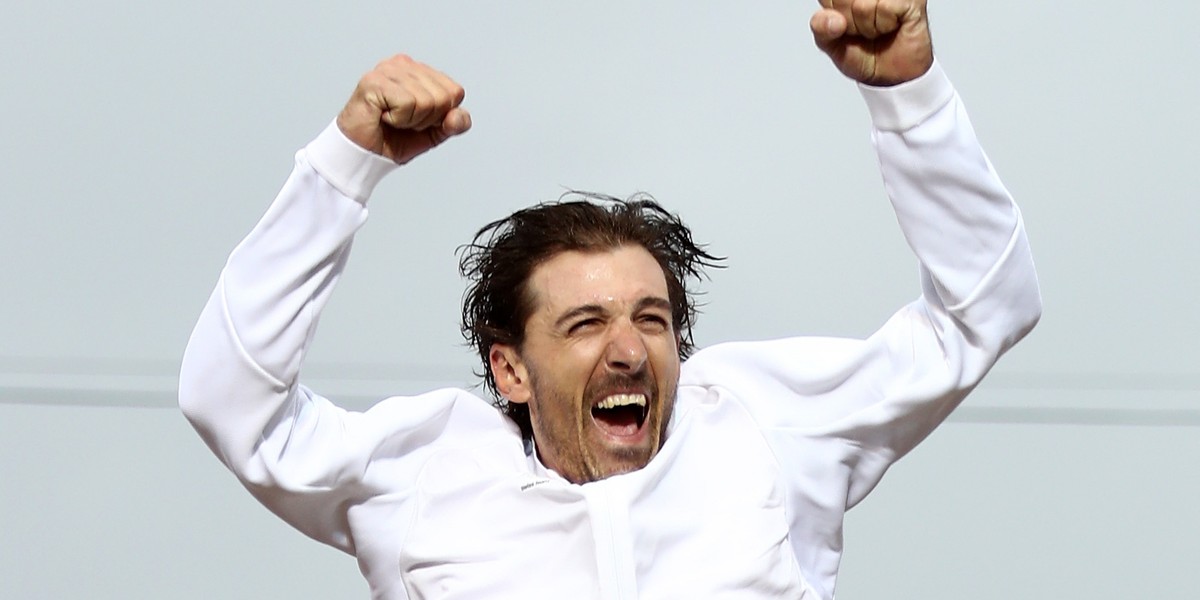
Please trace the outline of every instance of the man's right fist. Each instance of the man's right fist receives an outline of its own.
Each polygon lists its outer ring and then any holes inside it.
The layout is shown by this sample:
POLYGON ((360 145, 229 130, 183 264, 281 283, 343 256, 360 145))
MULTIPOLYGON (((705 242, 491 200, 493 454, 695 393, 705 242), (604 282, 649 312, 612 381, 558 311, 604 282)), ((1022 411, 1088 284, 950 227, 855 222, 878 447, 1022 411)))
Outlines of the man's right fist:
POLYGON ((464 89, 444 74, 405 55, 397 55, 380 63, 375 69, 363 76, 337 120, 340 129, 351 141, 368 150, 403 164, 452 137, 468 130, 471 126, 470 114, 460 106, 464 98, 464 89))

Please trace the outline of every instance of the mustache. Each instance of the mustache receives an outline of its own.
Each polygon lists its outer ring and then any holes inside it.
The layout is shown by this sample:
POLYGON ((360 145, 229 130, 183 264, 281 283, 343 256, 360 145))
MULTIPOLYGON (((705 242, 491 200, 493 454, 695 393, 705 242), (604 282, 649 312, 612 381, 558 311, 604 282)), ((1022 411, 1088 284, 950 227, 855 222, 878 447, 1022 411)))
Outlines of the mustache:
POLYGON ((590 404, 594 404, 599 400, 615 392, 636 392, 644 394, 648 400, 653 400, 656 395, 657 389, 652 378, 648 372, 643 371, 635 374, 615 373, 607 374, 602 378, 589 384, 585 390, 585 396, 590 404))

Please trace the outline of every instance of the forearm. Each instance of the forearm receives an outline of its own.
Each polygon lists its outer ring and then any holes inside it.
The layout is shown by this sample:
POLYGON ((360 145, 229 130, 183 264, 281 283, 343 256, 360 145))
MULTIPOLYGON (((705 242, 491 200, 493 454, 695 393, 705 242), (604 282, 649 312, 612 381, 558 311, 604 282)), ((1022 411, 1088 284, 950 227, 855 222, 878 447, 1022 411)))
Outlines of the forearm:
POLYGON ((930 302, 955 314, 955 325, 968 328, 978 343, 999 354, 1026 332, 1040 316, 1040 296, 1020 213, 980 146, 962 104, 937 64, 924 77, 893 88, 862 88, 876 128, 873 139, 878 152, 883 179, 905 237, 927 273, 926 297, 930 302), (982 303, 988 310, 967 310, 982 303))
POLYGON ((336 130, 328 130, 298 154, 295 169, 259 223, 233 251, 190 339, 180 375, 180 402, 184 412, 218 454, 236 471, 247 462, 270 428, 287 409, 289 393, 295 391, 300 366, 324 304, 328 301, 349 251, 352 236, 366 219, 365 198, 391 163, 364 153, 339 136, 336 130))

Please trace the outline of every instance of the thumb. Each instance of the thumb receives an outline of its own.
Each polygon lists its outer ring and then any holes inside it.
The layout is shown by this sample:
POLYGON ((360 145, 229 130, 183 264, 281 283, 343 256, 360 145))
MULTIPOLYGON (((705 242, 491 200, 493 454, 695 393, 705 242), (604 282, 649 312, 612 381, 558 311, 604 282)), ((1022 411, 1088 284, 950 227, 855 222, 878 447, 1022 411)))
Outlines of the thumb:
POLYGON ((816 45, 822 50, 827 52, 832 48, 836 41, 846 33, 848 24, 844 15, 834 9, 823 9, 815 12, 810 19, 810 26, 816 45))
POLYGON ((447 113, 441 124, 441 129, 443 133, 447 138, 464 133, 470 129, 472 124, 471 117, 468 111, 462 108, 456 107, 447 113))
POLYGON ((471 128, 472 122, 469 112, 461 108, 454 108, 447 113, 439 126, 427 130, 431 147, 439 145, 452 137, 463 134, 471 128))

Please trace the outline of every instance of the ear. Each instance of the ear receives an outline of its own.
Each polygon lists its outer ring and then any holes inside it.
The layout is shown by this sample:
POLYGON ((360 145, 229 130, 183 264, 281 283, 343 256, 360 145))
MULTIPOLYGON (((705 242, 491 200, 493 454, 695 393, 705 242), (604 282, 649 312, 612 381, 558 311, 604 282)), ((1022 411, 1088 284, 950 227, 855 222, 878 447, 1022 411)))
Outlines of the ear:
POLYGON ((505 344, 497 343, 492 345, 489 354, 489 361, 492 373, 498 390, 504 398, 510 402, 520 404, 528 403, 532 395, 532 387, 526 366, 515 347, 505 344))

